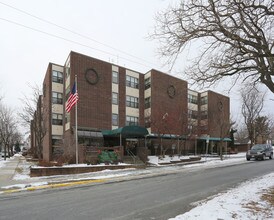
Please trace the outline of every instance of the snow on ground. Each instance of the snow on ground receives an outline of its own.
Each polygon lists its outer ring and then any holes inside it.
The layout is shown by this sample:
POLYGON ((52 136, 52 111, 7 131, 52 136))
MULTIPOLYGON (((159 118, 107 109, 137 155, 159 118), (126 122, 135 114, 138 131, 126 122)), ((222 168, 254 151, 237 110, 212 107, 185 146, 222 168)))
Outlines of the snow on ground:
POLYGON ((7 161, 8 160, 5 161, 4 159, 0 158, 0 168, 5 166, 5 164, 7 161))
POLYGON ((18 157, 22 155, 18 154, 14 154, 14 156, 9 158, 7 156, 5 161, 3 156, 2 158, 2 156, 0 153, 0 168, 5 166, 5 164, 10 160, 14 158, 12 157, 18 157))
MULTIPOLYGON (((261 194, 272 187, 274 188, 274 173, 249 181, 243 183, 237 187, 228 191, 202 201, 192 204, 195 208, 184 214, 173 218, 173 220, 191 219, 220 219, 224 220, 229 219, 239 219, 243 220, 252 219, 274 219, 274 209, 265 201, 261 200, 261 194), (255 208, 261 212, 253 212, 251 211, 255 208)), ((16 173, 13 180, 27 180, 29 184, 17 184, 10 186, 6 186, 5 189, 23 189, 27 187, 46 185, 53 181, 59 182, 59 180, 74 181, 78 180, 99 179, 122 177, 133 175, 145 175, 166 172, 184 172, 184 170, 193 169, 208 168, 226 166, 243 163, 251 163, 254 161, 246 161, 245 152, 233 155, 228 155, 221 161, 219 157, 204 157, 197 163, 182 166, 178 164, 168 165, 159 165, 162 164, 189 158, 176 156, 172 157, 166 156, 163 160, 153 156, 149 157, 149 163, 156 165, 153 167, 149 167, 146 169, 136 169, 106 170, 91 173, 45 177, 39 177, 29 178, 29 169, 30 163, 25 161, 19 164, 20 173, 16 173)), ((0 160, 0 167, 4 165, 3 161, 0 160)), ((80 164, 78 166, 86 166, 88 165, 80 164)))
POLYGON ((268 219, 274 219, 274 212, 273 203, 272 205, 266 201, 262 200, 261 196, 268 191, 271 187, 274 191, 274 171, 273 173, 245 182, 241 184, 237 187, 230 190, 224 193, 220 193, 213 198, 207 201, 197 202, 193 206, 199 205, 188 212, 171 219, 174 220, 202 220, 219 219, 225 220, 229 219, 254 220, 261 219, 259 220, 268 219))

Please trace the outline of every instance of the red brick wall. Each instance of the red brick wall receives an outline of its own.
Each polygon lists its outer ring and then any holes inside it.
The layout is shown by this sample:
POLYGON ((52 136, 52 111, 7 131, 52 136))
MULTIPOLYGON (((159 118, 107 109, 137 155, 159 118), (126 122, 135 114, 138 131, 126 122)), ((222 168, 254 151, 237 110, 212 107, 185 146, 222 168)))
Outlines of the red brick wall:
POLYGON ((51 81, 52 77, 52 65, 53 64, 49 63, 46 74, 44 79, 43 86, 43 96, 42 94, 43 102, 43 112, 45 123, 46 130, 46 134, 44 138, 43 139, 43 160, 48 161, 52 160, 51 159, 52 148, 51 139, 52 130, 51 127, 51 118, 52 110, 51 105, 52 107, 52 99, 51 101, 52 94, 52 85, 51 81))
POLYGON ((212 137, 229 137, 229 133, 230 113, 230 99, 227 97, 223 95, 210 91, 208 91, 208 121, 209 135, 212 137))
POLYGON ((156 133, 175 134, 181 135, 186 132, 187 124, 187 82, 182 80, 160 72, 152 69, 151 74, 151 129, 152 133, 156 133), (168 94, 168 89, 173 86, 175 90, 174 98, 168 94), (167 113, 168 115, 163 120, 163 116, 167 113))
MULTIPOLYGON (((111 64, 83 55, 71 51, 71 88, 73 85, 74 77, 77 73, 79 99, 78 106, 78 127, 85 127, 97 129, 111 129, 111 98, 112 90, 111 92, 112 69, 111 64), (85 77, 86 71, 88 69, 94 69, 98 73, 99 79, 97 84, 93 85, 88 82, 85 77)), ((71 111, 71 126, 75 126, 75 107, 71 111)))
POLYGON ((143 127, 145 126, 144 117, 144 74, 140 74, 139 77, 139 125, 143 127))
POLYGON ((125 84, 126 78, 126 69, 121 67, 119 67, 119 123, 118 127, 122 127, 125 126, 126 120, 126 82, 125 84))

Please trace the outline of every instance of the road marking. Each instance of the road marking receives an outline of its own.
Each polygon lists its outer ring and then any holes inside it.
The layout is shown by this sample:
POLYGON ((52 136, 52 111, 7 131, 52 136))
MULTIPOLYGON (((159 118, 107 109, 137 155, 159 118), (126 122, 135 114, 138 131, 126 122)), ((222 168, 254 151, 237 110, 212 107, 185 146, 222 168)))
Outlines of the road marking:
POLYGON ((107 181, 107 179, 92 179, 92 180, 74 181, 70 182, 56 183, 50 183, 46 185, 37 186, 33 186, 20 189, 11 189, 2 191, 2 193, 12 193, 24 191, 32 191, 42 189, 54 188, 63 187, 73 186, 80 185, 88 184, 93 183, 102 183, 107 181))

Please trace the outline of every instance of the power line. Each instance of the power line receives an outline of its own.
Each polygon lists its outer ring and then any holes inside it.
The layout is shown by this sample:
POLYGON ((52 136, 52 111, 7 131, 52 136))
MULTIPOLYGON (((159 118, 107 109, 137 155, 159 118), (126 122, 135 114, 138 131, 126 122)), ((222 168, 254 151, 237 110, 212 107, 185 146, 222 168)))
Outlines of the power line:
MULTIPOLYGON (((9 23, 29 29, 43 34, 56 38, 72 43, 94 50, 113 56, 118 56, 115 54, 113 54, 109 52, 99 49, 95 48, 85 44, 80 43, 76 41, 65 38, 60 36, 43 31, 38 29, 27 26, 26 25, 3 18, 0 17, 0 20, 2 20, 9 23)), ((120 58, 127 61, 150 68, 152 68, 152 67, 142 63, 134 61, 130 59, 124 57, 120 57, 119 55, 119 59, 120 58)))
POLYGON ((136 56, 130 54, 126 52, 101 42, 91 38, 87 36, 76 32, 72 30, 47 20, 39 17, 35 15, 31 14, 30 13, 15 7, 2 2, 0 2, 0 4, 1 4, 12 9, 20 12, 36 19, 46 23, 52 25, 61 29, 69 32, 76 35, 89 40, 95 42, 104 46, 110 48, 126 55, 139 60, 143 62, 145 62, 148 64, 157 66, 154 63, 150 62, 136 56))

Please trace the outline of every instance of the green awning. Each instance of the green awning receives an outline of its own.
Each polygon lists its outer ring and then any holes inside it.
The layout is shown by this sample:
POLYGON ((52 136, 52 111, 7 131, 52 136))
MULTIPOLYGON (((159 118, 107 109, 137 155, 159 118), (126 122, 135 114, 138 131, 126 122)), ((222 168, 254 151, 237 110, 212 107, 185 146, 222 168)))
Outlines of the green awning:
POLYGON ((102 132, 103 136, 110 137, 119 137, 121 134, 123 138, 138 138, 145 137, 148 133, 147 129, 143 127, 139 126, 126 126, 124 127, 119 128, 112 130, 103 130, 102 132))
POLYGON ((222 138, 212 137, 207 138, 209 137, 201 137, 197 139, 201 140, 205 140, 205 142, 208 138, 209 141, 221 141, 221 140, 226 142, 230 142, 233 141, 229 138, 224 138, 220 139, 222 138))
POLYGON ((150 139, 154 139, 158 138, 165 139, 177 139, 184 140, 187 138, 183 135, 179 136, 180 135, 170 134, 158 134, 152 133, 146 136, 146 137, 150 139))

